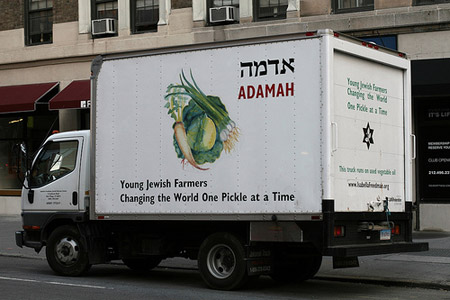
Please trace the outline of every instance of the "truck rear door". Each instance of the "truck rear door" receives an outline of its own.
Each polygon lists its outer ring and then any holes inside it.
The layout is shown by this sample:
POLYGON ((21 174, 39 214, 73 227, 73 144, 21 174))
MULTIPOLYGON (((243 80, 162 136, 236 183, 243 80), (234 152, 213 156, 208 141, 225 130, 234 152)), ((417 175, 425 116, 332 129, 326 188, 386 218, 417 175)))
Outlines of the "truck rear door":
POLYGON ((400 68, 339 52, 335 52, 334 59, 334 124, 338 133, 336 146, 333 156, 335 175, 335 210, 343 212, 384 211, 384 204, 388 205, 390 212, 403 212, 405 208, 405 163, 410 158, 405 158, 404 103, 404 71, 400 68))

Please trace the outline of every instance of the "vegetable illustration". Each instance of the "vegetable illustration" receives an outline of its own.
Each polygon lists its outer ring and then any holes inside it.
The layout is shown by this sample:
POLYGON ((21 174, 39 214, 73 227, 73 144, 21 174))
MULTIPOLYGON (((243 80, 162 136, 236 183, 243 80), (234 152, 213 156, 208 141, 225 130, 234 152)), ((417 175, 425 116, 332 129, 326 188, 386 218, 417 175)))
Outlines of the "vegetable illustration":
POLYGON ((174 145, 177 156, 194 167, 201 170, 208 170, 201 167, 204 163, 212 163, 219 158, 222 151, 230 152, 238 140, 239 134, 239 130, 231 119, 224 105, 221 101, 219 97, 204 94, 200 89, 194 79, 191 72, 190 76, 192 82, 188 81, 183 71, 180 76, 181 84, 172 84, 168 86, 165 98, 167 101, 165 107, 169 109, 168 113, 175 121, 173 126, 174 130, 174 145))

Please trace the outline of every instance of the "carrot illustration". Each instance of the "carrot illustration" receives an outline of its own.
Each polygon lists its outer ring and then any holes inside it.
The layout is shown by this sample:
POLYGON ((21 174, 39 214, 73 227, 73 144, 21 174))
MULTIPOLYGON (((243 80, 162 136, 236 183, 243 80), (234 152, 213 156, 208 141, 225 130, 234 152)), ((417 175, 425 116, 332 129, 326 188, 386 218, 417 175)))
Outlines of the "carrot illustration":
POLYGON ((194 158, 190 147, 188 142, 185 128, 182 122, 176 122, 174 126, 174 135, 179 147, 185 158, 192 166, 200 170, 208 170, 208 168, 201 168, 197 163, 194 158))

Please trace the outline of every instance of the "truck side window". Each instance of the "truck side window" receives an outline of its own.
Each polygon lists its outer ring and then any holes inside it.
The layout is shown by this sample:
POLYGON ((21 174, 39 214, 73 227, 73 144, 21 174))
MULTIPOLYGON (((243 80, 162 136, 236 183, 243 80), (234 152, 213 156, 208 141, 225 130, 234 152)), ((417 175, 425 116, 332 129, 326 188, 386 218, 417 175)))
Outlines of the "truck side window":
POLYGON ((63 142, 51 142, 46 144, 33 165, 30 178, 30 187, 35 188, 43 186, 52 182, 68 174, 74 170, 76 166, 76 160, 78 145, 78 141, 65 141, 63 142))

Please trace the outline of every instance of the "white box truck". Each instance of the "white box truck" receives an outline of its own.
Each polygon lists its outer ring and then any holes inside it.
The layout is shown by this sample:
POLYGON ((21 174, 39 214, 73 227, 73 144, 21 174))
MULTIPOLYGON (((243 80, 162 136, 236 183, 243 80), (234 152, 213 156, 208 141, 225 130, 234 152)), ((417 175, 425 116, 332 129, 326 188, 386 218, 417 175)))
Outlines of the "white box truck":
POLYGON ((314 276, 320 267, 323 256, 333 256, 335 267, 358 266, 357 256, 427 250, 427 243, 412 243, 412 166, 415 146, 411 130, 410 61, 402 54, 326 30, 316 32, 279 37, 180 47, 98 57, 92 64, 91 131, 68 132, 51 135, 36 156, 27 177, 23 191, 23 230, 16 233, 17 245, 31 247, 38 251, 45 246, 48 263, 59 274, 76 276, 86 272, 91 265, 120 259, 130 268, 143 271, 154 268, 164 259, 174 257, 197 259, 201 276, 209 287, 227 290, 241 287, 249 277, 266 273, 281 281, 305 280, 314 276))

